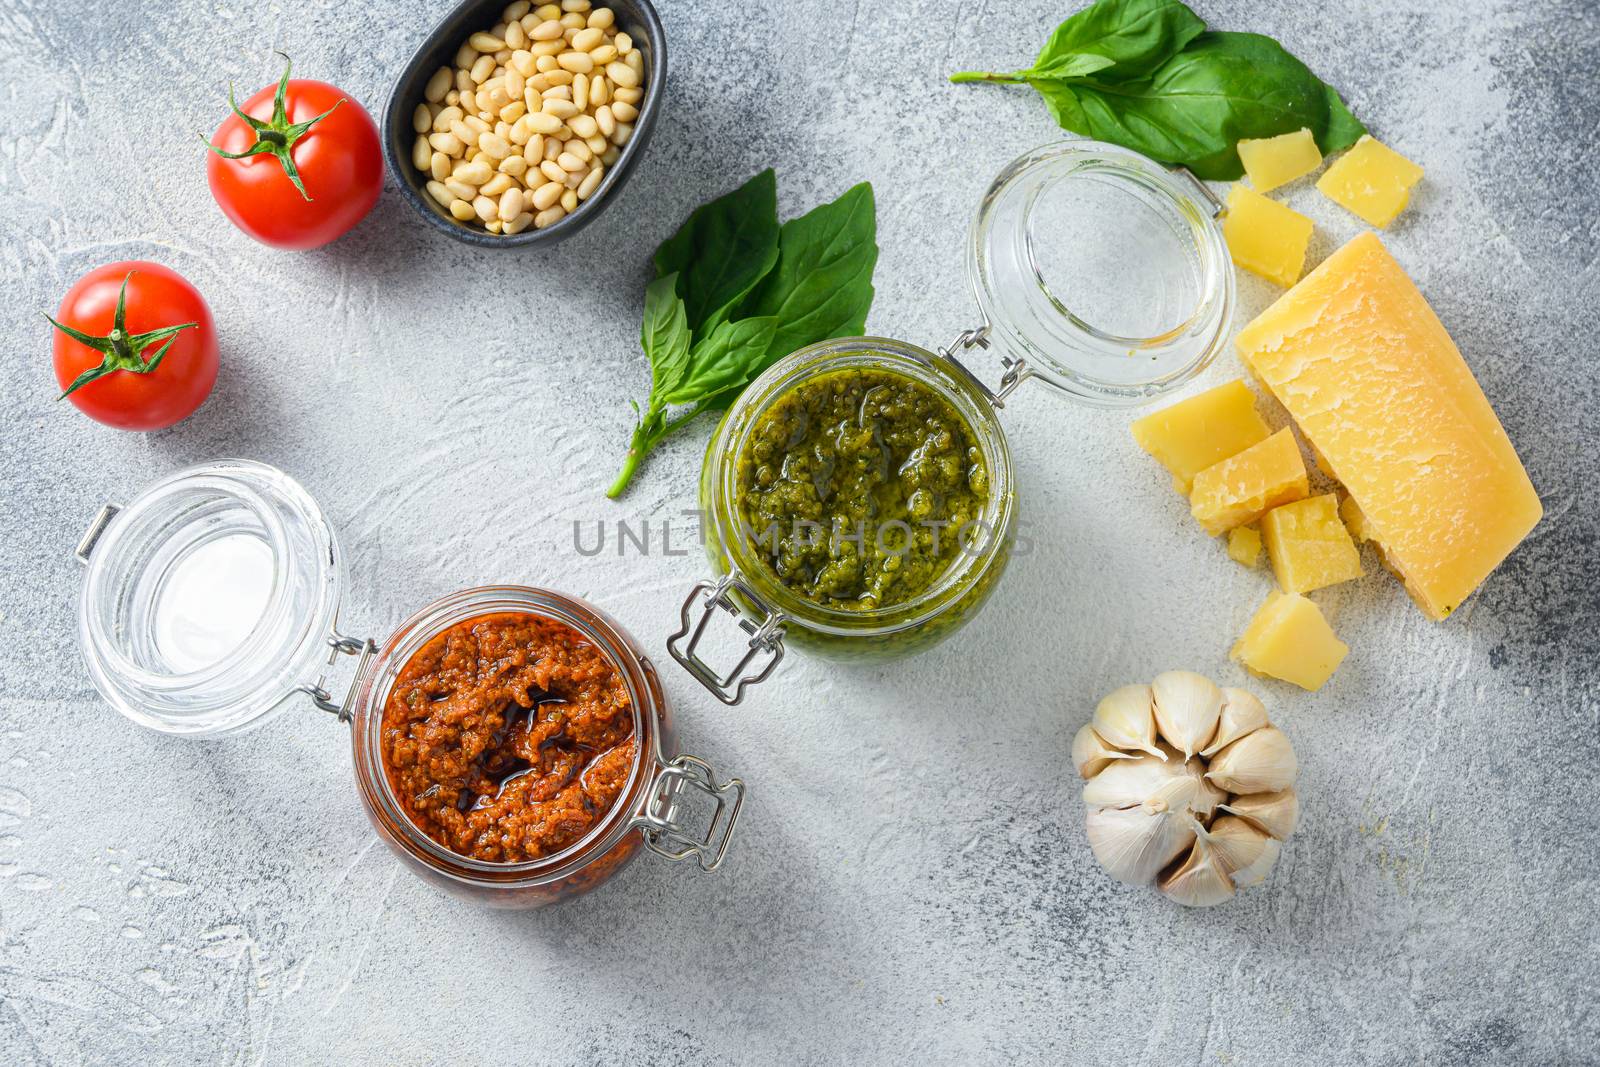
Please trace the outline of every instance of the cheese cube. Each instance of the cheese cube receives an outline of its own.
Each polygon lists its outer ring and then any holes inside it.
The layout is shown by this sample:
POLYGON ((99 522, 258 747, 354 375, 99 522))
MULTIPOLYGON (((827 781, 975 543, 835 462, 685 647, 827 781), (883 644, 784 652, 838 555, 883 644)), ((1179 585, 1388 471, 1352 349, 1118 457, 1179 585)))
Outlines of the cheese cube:
POLYGON ((1227 550, 1230 558, 1247 567, 1253 568, 1257 565, 1262 548, 1262 538, 1256 528, 1251 526, 1241 526, 1229 531, 1227 550))
POLYGON ((1317 182, 1317 188, 1331 199, 1374 227, 1387 227, 1408 204, 1410 190, 1424 175, 1423 169, 1368 135, 1363 135, 1342 157, 1335 161, 1317 182))
POLYGON ((1255 673, 1288 681, 1310 691, 1318 690, 1331 676, 1348 652, 1348 646, 1338 639, 1315 604, 1300 594, 1275 592, 1270 594, 1232 650, 1231 656, 1255 673))
POLYGON ((1321 163, 1323 158, 1312 133, 1307 127, 1299 130, 1269 138, 1240 140, 1236 147, 1245 171, 1254 189, 1262 194, 1314 171, 1321 163))
POLYGON ((1223 220, 1223 233, 1234 263, 1272 282, 1287 287, 1293 285, 1300 277, 1313 229, 1311 220, 1245 186, 1236 184, 1230 190, 1227 200, 1227 212, 1223 220))
POLYGON ((1290 430, 1286 428, 1245 450, 1202 471, 1195 476, 1190 496, 1192 514, 1208 534, 1215 536, 1238 526, 1254 522, 1270 509, 1306 497, 1309 486, 1302 456, 1290 430))
POLYGON ((1352 239, 1242 330, 1236 341, 1243 358, 1294 418, 1301 432, 1318 450, 1361 511, 1366 536, 1376 542, 1419 606, 1434 620, 1448 616, 1530 532, 1543 514, 1539 498, 1494 412, 1453 342, 1418 290, 1372 232, 1352 239))
POLYGON ((1370 538, 1367 532, 1365 518, 1353 497, 1345 496, 1339 506, 1339 513, 1344 523, 1354 540, 1358 543, 1363 543, 1370 538))
POLYGON ((1269 428, 1256 411, 1254 394, 1242 380, 1236 380, 1169 406, 1133 422, 1131 429, 1137 443, 1173 474, 1175 487, 1187 496, 1194 474, 1265 439, 1269 433, 1269 428))
POLYGON ((1330 493, 1311 497, 1273 509, 1262 518, 1261 530, 1272 566, 1280 587, 1286 592, 1303 593, 1363 576, 1359 554, 1339 514, 1336 496, 1330 493))

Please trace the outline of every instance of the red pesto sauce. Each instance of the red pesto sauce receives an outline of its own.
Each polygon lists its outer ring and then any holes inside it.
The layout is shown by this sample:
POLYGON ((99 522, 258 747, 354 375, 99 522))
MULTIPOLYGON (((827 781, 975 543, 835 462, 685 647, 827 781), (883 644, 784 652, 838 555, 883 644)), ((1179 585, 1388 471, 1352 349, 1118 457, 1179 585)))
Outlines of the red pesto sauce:
POLYGON ((382 718, 382 759, 390 786, 412 823, 430 838, 457 854, 484 861, 523 862, 558 853, 578 841, 605 817, 627 785, 635 759, 633 712, 627 687, 615 664, 577 631, 561 622, 526 613, 499 613, 466 619, 435 636, 405 664, 388 696, 382 718))

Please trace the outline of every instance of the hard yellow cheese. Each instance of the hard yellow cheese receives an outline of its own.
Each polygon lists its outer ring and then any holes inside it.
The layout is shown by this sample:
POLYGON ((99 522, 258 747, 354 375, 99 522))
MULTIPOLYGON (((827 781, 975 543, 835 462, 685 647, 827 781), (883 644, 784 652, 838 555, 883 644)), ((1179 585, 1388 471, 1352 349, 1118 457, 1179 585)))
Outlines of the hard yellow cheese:
POLYGON ((1321 163, 1323 158, 1311 131, 1305 127, 1299 130, 1269 138, 1240 140, 1237 145, 1237 151, 1250 182, 1256 191, 1265 193, 1314 171, 1321 163))
POLYGON ((1306 497, 1308 490, 1308 479, 1301 454, 1290 430, 1285 428, 1261 442, 1200 472, 1195 476, 1190 496, 1192 516, 1213 537, 1238 526, 1254 522, 1273 507, 1306 497))
POLYGON ((1235 380, 1169 406, 1137 420, 1130 426, 1136 442, 1173 474, 1175 487, 1187 495, 1194 474, 1265 439, 1270 429, 1256 411, 1254 394, 1242 380, 1235 380))
POLYGON ((1449 615, 1532 529, 1543 513, 1539 499, 1513 447, 1456 346, 1417 288, 1371 232, 1355 237, 1247 326, 1236 340, 1243 358, 1283 405, 1356 502, 1367 537, 1377 542, 1417 603, 1435 620, 1449 615))
POLYGON ((1371 225, 1382 228, 1388 226, 1408 204, 1410 189, 1424 177, 1423 169, 1368 135, 1364 135, 1332 165, 1317 182, 1317 188, 1327 196, 1371 225))
POLYGON ((1262 548, 1262 539, 1258 530, 1251 526, 1240 526, 1229 531, 1227 552, 1231 558, 1242 565, 1252 568, 1256 567, 1262 548))
POLYGON ((1336 496, 1330 492, 1274 508, 1262 518, 1261 529, 1273 570, 1280 586, 1285 592, 1303 593, 1363 576, 1359 554, 1340 516, 1336 496))
POLYGON ((1299 594, 1274 591, 1258 611, 1232 651, 1232 657, 1254 672, 1288 681, 1312 691, 1319 689, 1331 676, 1348 652, 1348 646, 1338 639, 1315 604, 1299 594))
POLYGON ((1311 220, 1245 186, 1236 184, 1230 190, 1226 203, 1227 210, 1223 220, 1223 233, 1234 264, 1284 287, 1293 285, 1300 276, 1313 229, 1311 220))

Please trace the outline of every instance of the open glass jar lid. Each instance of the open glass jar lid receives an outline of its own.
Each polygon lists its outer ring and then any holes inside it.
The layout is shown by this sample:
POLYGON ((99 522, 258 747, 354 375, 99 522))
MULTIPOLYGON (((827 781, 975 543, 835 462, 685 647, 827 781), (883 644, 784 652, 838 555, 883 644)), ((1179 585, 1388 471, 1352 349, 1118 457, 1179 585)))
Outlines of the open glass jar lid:
POLYGON ((952 348, 997 345, 1008 368, 998 396, 1003 399, 1023 378, 1036 377, 1080 400, 1103 405, 1136 405, 1181 386, 1206 368, 1224 344, 1235 298, 1233 271, 1219 225, 1222 203, 1185 169, 1173 170, 1136 152, 1100 142, 1077 140, 1037 148, 1000 171, 981 201, 969 235, 969 274, 983 322, 959 336, 952 348))
POLYGON ((370 822, 393 852, 426 879, 457 895, 499 907, 536 907, 599 886, 642 849, 714 871, 725 856, 745 793, 739 779, 719 780, 708 763, 678 750, 667 695, 648 656, 623 628, 593 604, 550 590, 508 584, 455 591, 418 610, 382 643, 340 635, 336 623, 345 579, 337 537, 314 500, 288 475, 263 463, 229 460, 186 469, 155 483, 125 507, 105 506, 76 548, 86 570, 80 604, 80 639, 88 672, 105 699, 128 719, 163 733, 200 737, 237 733, 305 700, 350 726, 356 783, 370 822), (445 665, 484 642, 500 650, 461 672, 445 665), (344 657, 355 657, 353 676, 334 697, 328 680, 344 657))
POLYGON ((1101 405, 1136 405, 1183 385, 1210 364, 1225 341, 1234 302, 1234 275, 1217 218, 1223 206, 1197 178, 1120 147, 1090 141, 1069 141, 1030 151, 1000 171, 979 206, 969 237, 969 271, 982 321, 937 353, 897 338, 845 337, 804 347, 771 365, 731 403, 708 445, 699 488, 704 541, 715 577, 695 584, 685 600, 668 652, 720 701, 737 705, 748 688, 768 679, 791 644, 839 660, 906 656, 947 638, 977 614, 1005 569, 1014 538, 1019 495, 999 409, 1022 382, 1033 377, 1078 400, 1101 405), (712 621, 725 613, 735 617, 730 668, 714 666, 700 648, 712 621), (960 360, 961 349, 997 347, 1007 370, 993 390, 960 360), (902 408, 922 404, 931 415, 918 426, 887 427, 883 397, 895 391, 902 408), (777 437, 763 431, 770 414, 790 404, 809 413, 777 437), (823 440, 807 440, 814 412, 824 410, 823 440), (850 397, 853 408, 842 421, 831 398, 850 397), (936 462, 961 475, 939 481, 936 462), (961 446, 941 455, 941 439, 961 446), (840 469, 855 480, 834 485, 840 469), (900 437, 916 447, 894 451, 900 437))
POLYGON ((290 695, 311 688, 329 657, 344 579, 338 539, 314 500, 291 478, 271 466, 232 459, 179 472, 155 483, 125 508, 106 505, 76 550, 87 569, 80 600, 79 633, 85 660, 96 687, 117 710, 145 727, 177 735, 225 735, 256 726, 287 705, 290 695))

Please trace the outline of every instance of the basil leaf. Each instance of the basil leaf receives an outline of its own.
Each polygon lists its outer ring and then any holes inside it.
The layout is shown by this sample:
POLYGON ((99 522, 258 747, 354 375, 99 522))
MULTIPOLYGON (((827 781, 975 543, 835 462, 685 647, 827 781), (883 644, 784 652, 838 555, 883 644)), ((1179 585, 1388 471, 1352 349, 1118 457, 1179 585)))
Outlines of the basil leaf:
POLYGON ((775 317, 778 323, 761 369, 791 352, 812 343, 836 337, 862 335, 874 292, 871 280, 877 257, 874 196, 871 184, 861 183, 844 192, 840 197, 782 225, 777 264, 742 307, 742 315, 775 317))
POLYGON ((1031 68, 1004 74, 965 71, 952 77, 952 81, 1017 81, 1082 77, 1098 73, 1102 80, 1121 81, 1143 78, 1204 30, 1204 22, 1179 0, 1101 0, 1059 24, 1031 68))
POLYGON ((1235 148, 1240 139, 1268 137, 1304 127, 1310 128, 1321 146, 1348 144, 1365 129, 1341 104, 1340 118, 1330 136, 1329 97, 1337 95, 1273 39, 1254 34, 1207 31, 1156 70, 1148 81, 1117 84, 1040 80, 1032 82, 1063 126, 1084 136, 1120 144, 1167 163, 1187 165, 1201 179, 1234 180, 1244 173, 1235 148))
POLYGON ((1329 117, 1325 133, 1317 138, 1319 148, 1325 156, 1348 148, 1367 132, 1363 124, 1354 116, 1332 86, 1324 85, 1329 117))
POLYGON ((702 402, 714 395, 746 384, 760 373, 762 361, 770 346, 779 320, 773 316, 761 316, 722 323, 692 347, 685 373, 676 387, 661 398, 668 404, 702 402))
POLYGON ((1050 69, 1068 57, 1088 55, 1107 60, 1100 77, 1107 80, 1131 80, 1146 76, 1205 30, 1205 23, 1179 0, 1102 0, 1066 19, 1054 32, 1034 65, 1035 77, 1073 76, 1050 69))
POLYGON ((677 294, 684 300, 688 327, 697 335, 710 331, 725 317, 729 309, 751 291, 777 260, 779 229, 776 204, 776 178, 771 168, 759 173, 737 189, 698 208, 673 236, 659 246, 654 261, 658 277, 677 272, 677 294))
POLYGON ((640 344, 650 361, 652 373, 651 407, 657 406, 658 399, 672 390, 681 380, 688 363, 691 337, 687 322, 684 302, 676 295, 677 272, 673 272, 653 282, 647 287, 641 329, 640 344))

